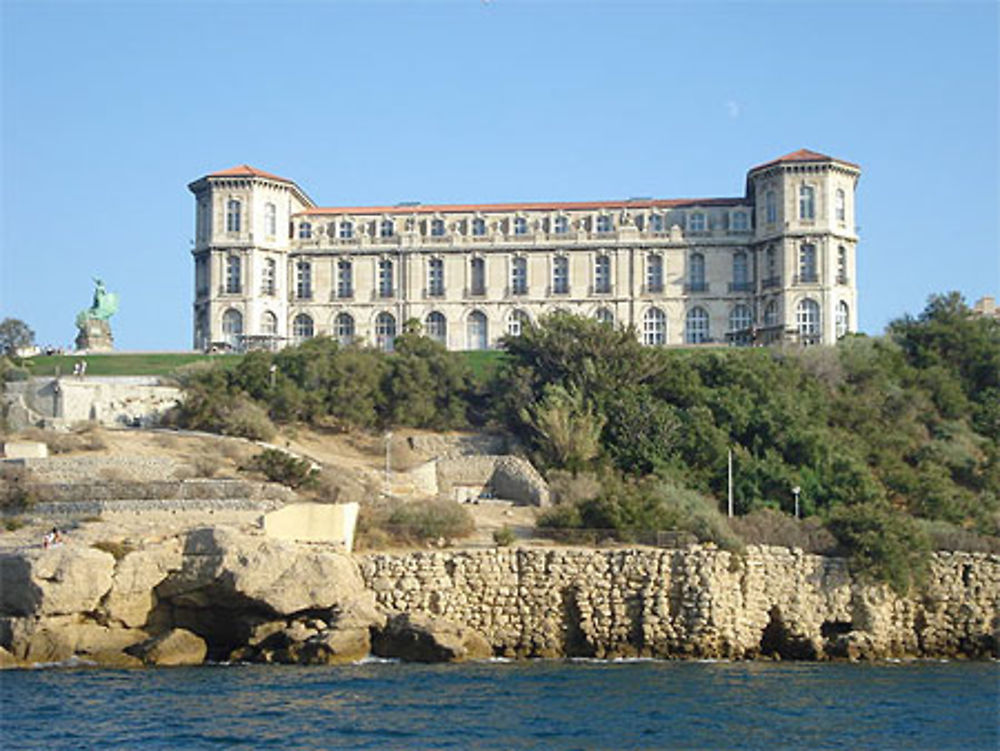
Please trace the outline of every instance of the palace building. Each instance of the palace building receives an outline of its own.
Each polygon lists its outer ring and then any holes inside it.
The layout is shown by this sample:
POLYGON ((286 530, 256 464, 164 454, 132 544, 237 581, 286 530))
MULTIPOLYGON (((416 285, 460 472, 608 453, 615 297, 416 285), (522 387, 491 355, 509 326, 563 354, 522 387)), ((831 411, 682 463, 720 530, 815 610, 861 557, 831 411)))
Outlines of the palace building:
POLYGON ((454 350, 487 349, 547 313, 563 310, 621 326, 632 326, 647 345, 762 344, 786 341, 829 344, 857 327, 855 188, 861 170, 854 164, 804 149, 750 169, 743 197, 694 199, 633 198, 624 200, 452 205, 403 204, 366 207, 319 207, 295 182, 245 165, 210 174, 188 185, 196 200, 194 347, 277 348, 319 335, 364 342, 389 350, 407 320, 419 320, 424 333, 454 350))

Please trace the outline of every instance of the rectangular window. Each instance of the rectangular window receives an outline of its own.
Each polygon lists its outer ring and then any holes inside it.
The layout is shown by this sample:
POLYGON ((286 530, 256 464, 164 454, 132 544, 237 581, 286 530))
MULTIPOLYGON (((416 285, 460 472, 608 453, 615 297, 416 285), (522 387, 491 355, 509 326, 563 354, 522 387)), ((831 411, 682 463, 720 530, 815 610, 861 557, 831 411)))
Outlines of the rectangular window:
POLYGON ((237 256, 229 256, 226 262, 226 283, 225 292, 231 294, 239 294, 241 291, 241 284, 242 268, 241 259, 237 256))
POLYGON ((799 218, 803 220, 813 220, 815 217, 815 191, 812 186, 802 185, 800 188, 799 201, 799 218))
POLYGON ((261 292, 263 295, 274 296, 276 289, 276 261, 273 259, 265 259, 262 274, 261 292))
POLYGON ((204 256, 197 258, 195 270, 196 296, 203 296, 208 294, 209 290, 208 259, 204 256))
POLYGON ((661 255, 655 254, 647 256, 646 263, 646 292, 663 292, 663 259, 661 255))
POLYGON ((353 298, 353 276, 352 261, 345 259, 340 259, 337 264, 337 294, 338 298, 353 298))
POLYGON ((799 281, 807 283, 817 282, 816 246, 808 243, 800 246, 799 263, 799 281))
POLYGON ((835 214, 837 222, 845 222, 846 218, 846 204, 845 193, 843 189, 837 189, 836 194, 835 214))
POLYGON ((443 259, 430 259, 428 265, 428 274, 427 287, 429 296, 444 296, 444 284, 443 259))
POLYGON ((563 256, 558 256, 553 259, 553 269, 552 290, 554 294, 567 294, 569 291, 569 262, 567 257, 563 256))
POLYGON ((379 296, 385 298, 394 296, 393 266, 393 262, 388 259, 379 260, 378 267, 379 291, 379 296))
POLYGON ((558 216, 554 219, 553 228, 554 234, 564 234, 568 233, 568 218, 564 216, 558 216))
POLYGON ((311 270, 311 263, 306 261, 299 261, 296 265, 296 297, 300 299, 312 299, 311 270))
POLYGON ((517 257, 512 260, 511 273, 511 293, 518 295, 522 295, 527 293, 527 263, 525 258, 517 257))
POLYGON ((774 224, 777 220, 777 210, 776 195, 774 191, 767 191, 765 199, 766 213, 766 222, 769 224, 774 224))
POLYGON ((847 266, 847 252, 845 247, 839 245, 838 249, 837 264, 837 283, 843 285, 848 283, 847 266))
POLYGON ((651 232, 658 233, 663 232, 664 222, 664 217, 659 214, 652 214, 649 218, 649 229, 651 232))
POLYGON ((485 295, 485 261, 481 258, 473 258, 470 262, 470 294, 475 295, 485 295))
POLYGON ((525 218, 521 217, 517 217, 514 221, 514 235, 523 235, 527 234, 527 222, 525 218))
POLYGON ((339 228, 339 235, 340 239, 353 239, 353 223, 346 220, 341 222, 339 228))
POLYGON ((604 255, 600 255, 595 258, 594 277, 594 292, 600 294, 611 293, 611 260, 609 256, 604 255))
POLYGON ((704 232, 706 228, 705 214, 699 212, 697 213, 693 213, 690 218, 690 226, 689 228, 691 232, 704 232))
POLYGON ((265 206, 265 232, 268 237, 274 237, 276 234, 276 208, 274 203, 267 203, 265 206))
POLYGON ((228 200, 226 222, 227 232, 240 232, 241 228, 241 210, 242 208, 241 201, 234 199, 228 200))
POLYGON ((742 211, 733 212, 732 219, 732 227, 734 231, 741 232, 746 231, 748 227, 747 214, 742 211))

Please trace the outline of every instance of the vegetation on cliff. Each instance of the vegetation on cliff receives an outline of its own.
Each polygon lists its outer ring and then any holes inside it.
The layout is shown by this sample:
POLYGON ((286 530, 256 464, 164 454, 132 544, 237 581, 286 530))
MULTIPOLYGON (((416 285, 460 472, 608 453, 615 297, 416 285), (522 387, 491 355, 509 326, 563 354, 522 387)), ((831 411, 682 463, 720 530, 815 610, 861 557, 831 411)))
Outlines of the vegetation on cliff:
POLYGON ((798 488, 802 516, 819 519, 853 557, 858 567, 903 586, 921 571, 922 552, 935 545, 995 546, 1000 527, 1000 321, 972 315, 958 294, 933 297, 921 315, 894 320, 884 337, 849 336, 833 347, 798 348, 658 349, 640 346, 634 332, 565 314, 552 315, 504 340, 505 352, 496 367, 470 370, 468 360, 421 335, 418 326, 410 326, 388 356, 363 346, 340 347, 331 339, 315 339, 276 354, 252 352, 233 367, 197 371, 186 378, 189 398, 175 417, 179 424, 229 432, 268 432, 262 420, 301 421, 329 428, 382 428, 394 425, 441 429, 493 423, 515 435, 557 487, 558 504, 543 522, 551 525, 602 527, 618 533, 670 526, 725 545, 739 545, 731 525, 718 513, 727 493, 727 452, 733 451, 735 513, 758 519, 742 529, 776 528, 766 510, 794 511, 793 486, 798 488), (268 418, 233 420, 233 412, 249 416, 255 405, 267 410, 268 418))

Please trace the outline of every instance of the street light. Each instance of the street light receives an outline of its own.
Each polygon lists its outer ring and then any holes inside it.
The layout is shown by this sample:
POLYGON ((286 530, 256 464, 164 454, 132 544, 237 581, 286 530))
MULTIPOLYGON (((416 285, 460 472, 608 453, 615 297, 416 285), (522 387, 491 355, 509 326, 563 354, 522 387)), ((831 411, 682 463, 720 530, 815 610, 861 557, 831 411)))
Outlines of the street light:
POLYGON ((794 514, 796 519, 798 519, 800 515, 799 512, 799 499, 801 488, 797 485, 792 488, 792 492, 794 495, 794 514))

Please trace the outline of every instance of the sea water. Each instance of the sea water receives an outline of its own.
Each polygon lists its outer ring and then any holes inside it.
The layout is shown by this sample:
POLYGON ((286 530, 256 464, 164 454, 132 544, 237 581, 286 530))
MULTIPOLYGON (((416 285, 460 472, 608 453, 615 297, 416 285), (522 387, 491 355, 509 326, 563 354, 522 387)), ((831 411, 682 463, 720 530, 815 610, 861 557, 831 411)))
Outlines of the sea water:
POLYGON ((242 665, 124 671, 57 668, 0 672, 0 742, 4 749, 394 749, 807 749, 998 749, 998 666, 995 662, 857 664, 539 661, 430 666, 377 662, 335 667, 255 666, 242 665))

